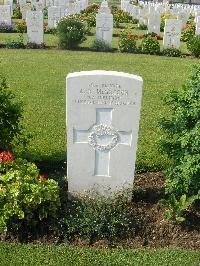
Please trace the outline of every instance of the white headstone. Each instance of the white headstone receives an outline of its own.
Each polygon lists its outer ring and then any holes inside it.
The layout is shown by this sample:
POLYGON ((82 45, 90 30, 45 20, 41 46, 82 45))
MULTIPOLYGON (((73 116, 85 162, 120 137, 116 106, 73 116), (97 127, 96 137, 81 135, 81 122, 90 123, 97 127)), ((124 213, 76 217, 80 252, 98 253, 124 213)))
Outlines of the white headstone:
POLYGON ((29 43, 42 44, 44 41, 44 36, 43 19, 43 12, 41 11, 28 11, 27 14, 27 29, 28 41, 29 43))
POLYGON ((196 35, 200 35, 200 16, 196 18, 196 29, 195 33, 196 35))
POLYGON ((0 24, 12 25, 10 24, 12 24, 11 19, 11 7, 8 5, 0 5, 0 24))
POLYGON ((21 7, 25 5, 26 4, 26 0, 19 0, 18 2, 20 6, 20 11, 21 9, 21 7))
POLYGON ((54 6, 54 0, 46 0, 46 7, 49 7, 54 6))
POLYGON ((55 28, 57 27, 57 23, 58 23, 61 17, 61 10, 59 6, 51 6, 53 7, 49 7, 48 10, 48 28, 55 28))
POLYGON ((20 9, 22 14, 22 19, 26 19, 27 12, 31 10, 31 4, 29 3, 27 3, 21 6, 20 5, 20 9))
POLYGON ((35 5, 36 11, 43 11, 44 7, 45 7, 44 4, 45 3, 40 2, 36 2, 35 5))
POLYGON ((104 42, 111 46, 112 44, 113 25, 113 16, 112 14, 104 13, 98 13, 96 16, 96 39, 104 42))
POLYGON ((179 14, 178 12, 177 19, 182 21, 182 27, 183 29, 186 25, 189 18, 189 15, 191 15, 187 12, 180 12, 179 14))
POLYGON ((9 5, 10 6, 11 16, 13 15, 13 0, 4 0, 4 5, 9 5))
POLYGON ((112 71, 97 71, 84 71, 67 75, 67 127, 68 131, 67 138, 67 156, 68 182, 69 192, 76 193, 87 191, 92 189, 96 189, 103 194, 107 192, 112 193, 124 187, 132 189, 134 176, 137 144, 143 81, 141 77, 125 73, 112 71))
POLYGON ((158 35, 160 34, 160 30, 161 18, 159 13, 154 13, 154 14, 149 16, 148 21, 148 33, 156 33, 158 35))
POLYGON ((166 48, 179 48, 180 44, 181 31, 182 25, 182 21, 174 19, 166 19, 165 22, 164 34, 163 41, 163 46, 166 48))

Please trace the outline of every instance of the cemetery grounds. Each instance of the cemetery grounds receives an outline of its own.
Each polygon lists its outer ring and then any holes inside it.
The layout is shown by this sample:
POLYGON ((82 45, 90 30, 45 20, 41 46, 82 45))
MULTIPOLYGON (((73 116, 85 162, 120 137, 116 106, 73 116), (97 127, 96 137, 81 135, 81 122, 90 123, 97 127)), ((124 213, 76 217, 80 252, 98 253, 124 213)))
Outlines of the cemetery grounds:
MULTIPOLYGON (((180 58, 139 54, 132 54, 115 52, 99 52, 91 51, 90 47, 95 37, 95 28, 78 49, 71 51, 57 49, 57 36, 50 34, 45 34, 46 49, 0 49, 0 74, 5 76, 12 90, 24 102, 24 127, 32 136, 24 155, 28 160, 36 162, 42 173, 57 180, 62 188, 62 197, 67 197, 66 190, 66 182, 63 181, 66 174, 66 150, 65 103, 65 79, 67 74, 78 71, 99 69, 120 71, 138 75, 144 79, 144 86, 136 166, 136 174, 132 201, 129 205, 129 209, 133 217, 137 217, 136 227, 125 238, 97 239, 93 238, 87 239, 77 236, 69 240, 50 230, 30 235, 22 231, 18 236, 12 235, 0 242, 0 265, 129 265, 200 265, 200 255, 199 251, 200 243, 199 223, 200 215, 199 205, 188 210, 186 222, 180 225, 175 225, 164 219, 164 211, 158 201, 164 197, 164 170, 168 163, 166 157, 159 152, 158 143, 162 133, 158 123, 162 116, 170 116, 170 108, 163 104, 162 98, 172 89, 179 90, 189 77, 193 65, 200 61, 189 55, 185 43, 181 43, 181 49, 184 55, 180 58), (138 230, 138 234, 132 232, 138 230)), ((0 43, 4 44, 9 40, 15 40, 19 37, 17 33, 0 33, 0 43)), ((132 24, 124 24, 123 26, 135 34, 145 34, 146 30, 139 30, 132 24)), ((121 29, 114 29, 113 47, 117 49, 118 35, 121 29)), ((24 42, 26 42, 26 34, 24 34, 24 42)))

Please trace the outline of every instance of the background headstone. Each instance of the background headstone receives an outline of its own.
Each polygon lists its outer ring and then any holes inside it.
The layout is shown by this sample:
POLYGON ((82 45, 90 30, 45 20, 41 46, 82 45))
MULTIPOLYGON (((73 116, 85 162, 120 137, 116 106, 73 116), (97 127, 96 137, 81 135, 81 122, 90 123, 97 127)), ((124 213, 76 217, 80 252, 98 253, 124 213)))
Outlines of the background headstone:
POLYGON ((29 43, 42 44, 44 41, 44 36, 43 19, 43 12, 41 11, 28 11, 27 14, 27 29, 28 41, 29 43))
POLYGON ((11 19, 11 9, 10 5, 0 5, 0 24, 12 25, 10 24, 12 24, 11 19))
POLYGON ((182 21, 174 19, 166 19, 165 22, 164 34, 163 41, 163 46, 166 48, 179 48, 180 44, 181 31, 182 25, 182 21))
POLYGON ((58 23, 61 17, 61 11, 59 6, 51 6, 53 7, 49 7, 48 10, 48 28, 55 28, 57 27, 57 23, 58 23))
POLYGON ((149 16, 148 21, 148 33, 156 33, 158 35, 160 34, 160 30, 161 18, 159 13, 154 13, 154 14, 149 16))
POLYGON ((102 2, 99 12, 96 16, 96 39, 104 42, 111 46, 112 44, 113 26, 113 16, 111 13, 106 1, 102 2))

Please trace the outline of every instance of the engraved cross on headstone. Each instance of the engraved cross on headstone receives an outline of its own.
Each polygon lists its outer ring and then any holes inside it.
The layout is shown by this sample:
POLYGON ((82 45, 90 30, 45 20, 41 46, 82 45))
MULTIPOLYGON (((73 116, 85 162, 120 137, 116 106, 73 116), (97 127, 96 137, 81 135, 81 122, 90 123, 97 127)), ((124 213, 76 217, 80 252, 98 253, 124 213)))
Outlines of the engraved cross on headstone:
POLYGON ((112 118, 113 108, 96 108, 96 123, 86 130, 73 129, 73 142, 76 143, 89 144, 95 151, 95 155, 94 176, 110 176, 109 168, 110 166, 110 162, 111 150, 119 144, 124 145, 131 146, 132 140, 132 132, 123 131, 119 131, 115 130, 112 126, 112 118))

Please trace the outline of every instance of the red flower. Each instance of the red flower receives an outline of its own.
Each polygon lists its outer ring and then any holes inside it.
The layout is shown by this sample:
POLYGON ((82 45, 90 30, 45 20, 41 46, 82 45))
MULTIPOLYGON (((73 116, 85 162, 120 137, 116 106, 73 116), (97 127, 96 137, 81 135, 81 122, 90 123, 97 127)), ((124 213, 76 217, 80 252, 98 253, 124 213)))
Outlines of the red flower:
POLYGON ((0 153, 0 163, 5 162, 11 162, 15 159, 14 158, 11 152, 9 150, 8 152, 4 151, 0 153))
POLYGON ((128 37, 132 36, 132 33, 128 32, 127 35, 128 37))
POLYGON ((40 175, 39 178, 40 181, 46 181, 46 179, 45 175, 40 175))

